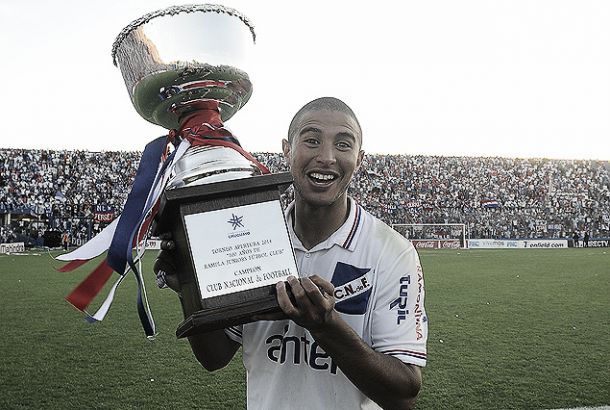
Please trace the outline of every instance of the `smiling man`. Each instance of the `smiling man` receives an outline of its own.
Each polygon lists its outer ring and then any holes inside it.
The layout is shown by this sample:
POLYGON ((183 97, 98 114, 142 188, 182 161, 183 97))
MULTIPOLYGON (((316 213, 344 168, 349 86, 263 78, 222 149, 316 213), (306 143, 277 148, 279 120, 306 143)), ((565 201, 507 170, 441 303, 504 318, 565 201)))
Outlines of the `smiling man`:
POLYGON ((306 223, 295 225, 295 232, 308 249, 327 238, 343 224, 347 217, 348 205, 347 190, 355 171, 360 167, 364 154, 361 149, 362 141, 362 133, 359 123, 350 108, 338 99, 322 98, 311 102, 303 107, 294 117, 289 128, 288 139, 282 141, 284 155, 289 164, 294 181, 295 197, 294 209, 296 218, 306 223))
POLYGON ((289 277, 287 282, 294 296, 293 301, 289 298, 285 281, 277 284, 278 302, 284 314, 259 317, 259 321, 188 338, 194 353, 205 369, 214 370, 227 365, 241 344, 247 373, 248 409, 341 409, 412 408, 421 386, 421 367, 426 365, 427 319, 423 305, 424 301, 423 275, 417 252, 409 241, 368 213, 347 195, 348 185, 363 161, 361 127, 353 111, 337 98, 325 97, 306 104, 295 116, 290 125, 287 139, 283 140, 283 152, 293 174, 295 199, 285 212, 301 278, 289 277))

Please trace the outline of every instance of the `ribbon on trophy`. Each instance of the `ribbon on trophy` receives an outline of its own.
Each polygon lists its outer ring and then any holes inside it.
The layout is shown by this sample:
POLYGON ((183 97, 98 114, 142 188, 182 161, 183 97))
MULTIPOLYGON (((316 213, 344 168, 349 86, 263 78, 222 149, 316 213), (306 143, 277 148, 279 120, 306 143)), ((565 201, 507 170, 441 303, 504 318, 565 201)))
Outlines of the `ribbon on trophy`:
POLYGON ((268 169, 241 147, 238 141, 222 123, 218 101, 199 101, 194 112, 183 119, 179 130, 171 130, 168 136, 160 137, 150 142, 145 148, 130 192, 121 215, 92 239, 74 251, 59 256, 55 259, 69 262, 57 270, 61 272, 70 272, 108 251, 106 257, 65 299, 84 314, 87 321, 93 323, 103 320, 111 306, 117 289, 131 270, 134 274, 138 285, 137 308, 140 321, 147 337, 152 339, 156 334, 156 329, 149 304, 142 275, 141 260, 146 249, 145 244, 150 232, 150 227, 158 209, 160 197, 174 170, 175 165, 191 146, 221 146, 234 149, 258 167, 261 173, 269 173, 268 169), (87 312, 87 308, 93 300, 101 291, 114 272, 120 274, 103 303, 93 315, 87 312), (173 151, 169 153, 173 145, 173 151))
POLYGON ((247 159, 256 165, 262 173, 266 174, 270 173, 267 167, 259 162, 256 158, 242 148, 238 141, 227 128, 225 128, 220 115, 219 102, 214 100, 203 100, 189 103, 189 108, 196 110, 182 120, 180 131, 170 130, 169 137, 171 139, 179 138, 188 140, 192 146, 199 146, 203 145, 216 146, 222 146, 234 149, 247 159))

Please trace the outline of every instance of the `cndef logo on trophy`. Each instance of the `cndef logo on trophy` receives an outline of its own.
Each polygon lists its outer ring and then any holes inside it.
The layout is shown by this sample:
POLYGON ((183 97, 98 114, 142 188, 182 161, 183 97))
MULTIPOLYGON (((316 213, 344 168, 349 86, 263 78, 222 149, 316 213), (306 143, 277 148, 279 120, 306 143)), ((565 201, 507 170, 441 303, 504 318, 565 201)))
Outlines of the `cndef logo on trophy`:
MULTIPOLYGON (((232 227, 234 231, 238 228, 243 228, 245 227, 243 223, 243 216, 239 216, 234 213, 232 213, 232 217, 227 221, 232 227)), ((247 236, 251 234, 249 230, 240 230, 242 231, 233 232, 232 232, 228 234, 228 238, 235 238, 243 236, 247 236)))

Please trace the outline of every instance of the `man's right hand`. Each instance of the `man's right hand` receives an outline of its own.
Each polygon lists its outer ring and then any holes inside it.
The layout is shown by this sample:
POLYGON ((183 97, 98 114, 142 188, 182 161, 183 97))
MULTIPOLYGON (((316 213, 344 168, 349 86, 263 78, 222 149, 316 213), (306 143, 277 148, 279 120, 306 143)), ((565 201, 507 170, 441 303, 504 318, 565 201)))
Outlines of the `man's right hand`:
POLYGON ((175 244, 171 238, 171 234, 164 234, 160 236, 161 242, 160 250, 154 263, 153 270, 157 277, 157 284, 159 288, 164 288, 168 287, 180 295, 181 293, 180 285, 178 279, 174 256, 175 244))

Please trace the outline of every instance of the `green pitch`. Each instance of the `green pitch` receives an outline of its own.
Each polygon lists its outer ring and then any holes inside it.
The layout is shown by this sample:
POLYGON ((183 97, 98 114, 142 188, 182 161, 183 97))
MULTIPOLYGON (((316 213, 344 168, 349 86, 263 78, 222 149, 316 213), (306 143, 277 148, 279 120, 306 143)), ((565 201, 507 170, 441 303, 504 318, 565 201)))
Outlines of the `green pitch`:
MULTIPOLYGON (((420 252, 426 279, 426 306, 429 318, 428 366, 423 372, 424 382, 418 409, 543 409, 610 404, 610 249, 527 250, 449 250, 420 252)), ((227 368, 210 375, 197 364, 186 341, 175 339, 174 330, 182 319, 177 297, 170 291, 157 290, 152 273, 148 275, 148 293, 160 334, 152 343, 144 337, 137 318, 135 280, 127 280, 119 289, 113 306, 106 320, 94 325, 85 324, 80 314, 62 299, 94 267, 92 263, 72 273, 57 273, 52 267, 61 265, 44 254, 0 255, 0 408, 13 409, 64 408, 118 409, 245 409, 245 373, 239 356, 227 368)), ((153 257, 152 252, 145 260, 145 269, 150 273, 153 257)))

